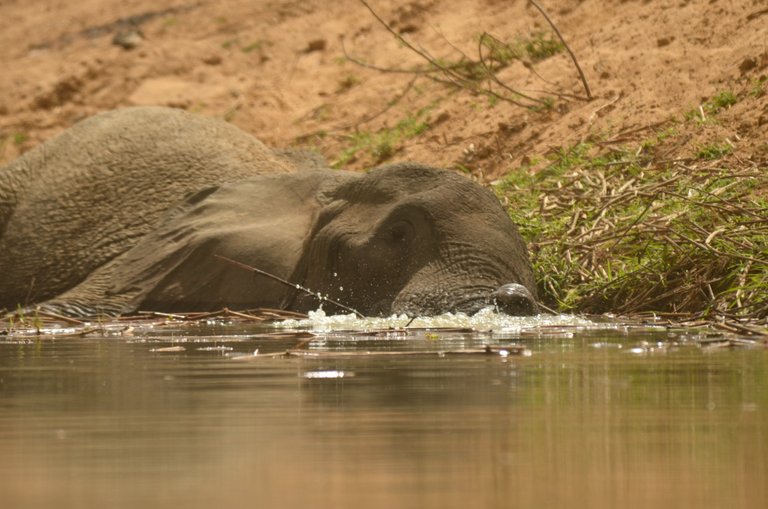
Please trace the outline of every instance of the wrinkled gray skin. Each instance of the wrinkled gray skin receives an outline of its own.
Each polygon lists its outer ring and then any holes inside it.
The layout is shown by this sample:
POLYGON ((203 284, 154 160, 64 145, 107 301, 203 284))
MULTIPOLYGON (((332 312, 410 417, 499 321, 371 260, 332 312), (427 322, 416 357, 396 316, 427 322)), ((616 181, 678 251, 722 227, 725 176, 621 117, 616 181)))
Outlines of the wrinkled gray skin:
POLYGON ((523 240, 492 193, 459 175, 414 164, 389 165, 364 174, 327 169, 321 161, 305 155, 276 152, 229 124, 167 108, 128 108, 91 117, 0 170, 0 309, 41 304, 47 309, 77 315, 132 312, 140 309, 187 311, 229 308, 277 307, 303 311, 317 308, 317 298, 219 260, 216 253, 306 286, 369 315, 397 313, 434 314, 450 311, 473 312, 493 302, 514 315, 536 313, 534 281, 523 240))

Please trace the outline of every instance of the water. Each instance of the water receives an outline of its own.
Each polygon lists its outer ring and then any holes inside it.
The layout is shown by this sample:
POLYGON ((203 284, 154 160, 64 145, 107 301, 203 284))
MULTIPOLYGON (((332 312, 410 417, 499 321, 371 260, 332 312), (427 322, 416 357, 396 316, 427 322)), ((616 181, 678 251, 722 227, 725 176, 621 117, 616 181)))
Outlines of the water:
POLYGON ((54 336, 41 339, 23 335, 0 336, 0 504, 4 509, 27 508, 303 507, 430 508, 502 507, 541 508, 768 508, 768 356, 765 348, 702 348, 702 332, 598 323, 570 317, 507 319, 489 316, 412 323, 416 326, 451 326, 453 331, 417 329, 409 333, 363 331, 392 324, 316 315, 311 322, 288 322, 276 327, 225 324, 117 327, 83 337, 54 336), (308 355, 292 358, 269 356, 305 342, 308 355), (463 355, 440 352, 474 351, 511 342, 522 348, 463 355))

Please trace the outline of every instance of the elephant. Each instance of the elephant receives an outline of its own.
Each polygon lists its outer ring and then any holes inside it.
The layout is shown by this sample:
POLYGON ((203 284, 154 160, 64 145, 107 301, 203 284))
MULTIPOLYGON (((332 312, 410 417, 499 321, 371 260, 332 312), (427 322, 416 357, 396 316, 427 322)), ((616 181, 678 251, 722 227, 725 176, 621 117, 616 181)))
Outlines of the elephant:
MULTIPOLYGON (((272 150, 252 136, 224 121, 165 107, 132 107, 101 113, 81 121, 0 169, 0 309, 36 306, 70 316, 119 315, 144 310, 180 312, 267 307, 305 312, 318 308, 318 299, 294 285, 302 286, 368 316, 397 314, 434 315, 449 312, 473 313, 491 304, 512 316, 538 313, 534 276, 525 243, 494 193, 459 173, 407 162, 379 166, 366 173, 329 168, 321 157, 304 151, 272 150), (291 286, 223 261, 222 256, 291 282, 291 286)), ((324 310, 339 310, 326 301, 324 310)))

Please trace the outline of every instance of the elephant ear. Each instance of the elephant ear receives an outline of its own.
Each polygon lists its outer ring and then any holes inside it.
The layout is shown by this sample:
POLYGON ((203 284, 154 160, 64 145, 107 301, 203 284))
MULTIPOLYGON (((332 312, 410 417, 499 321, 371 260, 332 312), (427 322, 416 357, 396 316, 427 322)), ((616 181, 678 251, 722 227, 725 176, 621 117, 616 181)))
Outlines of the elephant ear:
POLYGON ((99 267, 79 284, 54 298, 42 303, 39 307, 62 313, 78 316, 89 316, 99 314, 115 315, 135 311, 137 302, 146 292, 146 288, 161 278, 174 264, 174 260, 183 259, 189 251, 194 228, 184 224, 183 218, 208 197, 220 189, 220 186, 211 186, 186 196, 183 201, 172 207, 165 213, 160 222, 163 226, 143 238, 131 249, 99 267))
MULTIPOLYGON (((56 299, 57 304, 71 304, 75 302, 109 303, 110 312, 128 312, 141 308, 169 311, 190 311, 222 308, 277 307, 292 290, 272 280, 252 274, 216 258, 217 254, 266 271, 287 279, 294 272, 319 208, 317 192, 327 178, 328 172, 301 172, 296 174, 263 176, 200 191, 190 196, 170 213, 160 228, 147 235, 133 248, 99 269, 80 286, 56 299)), ((83 304, 84 309, 96 306, 83 304)))
MULTIPOLYGON (((333 296, 339 289, 339 285, 332 282, 336 275, 349 270, 356 271, 360 268, 339 264, 343 257, 341 251, 360 248, 371 236, 378 225, 412 193, 435 186, 436 170, 416 164, 405 163, 378 168, 366 174, 350 172, 336 172, 343 176, 319 189, 318 198, 321 208, 305 243, 302 256, 291 276, 291 281, 301 282, 309 289, 333 296)), ((296 293, 287 305, 293 309, 302 310, 313 309, 318 303, 314 297, 296 293)), ((366 278, 370 275, 361 273, 360 278, 366 278)), ((358 259, 357 264, 365 264, 364 260, 358 259)))

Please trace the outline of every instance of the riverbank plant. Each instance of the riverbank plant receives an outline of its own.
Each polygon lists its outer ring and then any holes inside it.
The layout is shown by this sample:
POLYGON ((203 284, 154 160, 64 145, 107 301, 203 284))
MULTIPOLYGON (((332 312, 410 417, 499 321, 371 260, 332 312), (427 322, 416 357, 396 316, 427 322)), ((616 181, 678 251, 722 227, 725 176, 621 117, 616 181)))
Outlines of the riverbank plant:
POLYGON ((605 150, 598 146, 582 143, 553 155, 549 167, 533 175, 521 167, 495 186, 499 195, 509 203, 509 212, 530 244, 540 295, 547 305, 565 311, 626 314, 649 312, 708 316, 768 317, 768 201, 765 194, 768 184, 765 168, 731 166, 722 159, 729 151, 707 152, 689 160, 655 163, 640 160, 640 150, 605 150))

